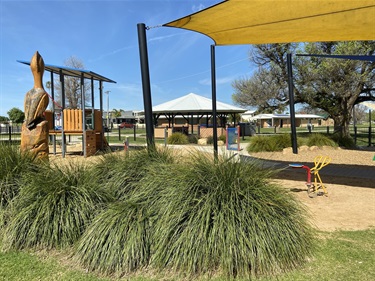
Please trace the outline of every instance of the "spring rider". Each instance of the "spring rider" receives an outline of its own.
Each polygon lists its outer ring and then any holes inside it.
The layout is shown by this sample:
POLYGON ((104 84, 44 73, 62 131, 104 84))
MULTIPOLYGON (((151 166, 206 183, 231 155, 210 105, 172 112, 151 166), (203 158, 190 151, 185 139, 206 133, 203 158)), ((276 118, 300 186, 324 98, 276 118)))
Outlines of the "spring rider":
POLYGON ((319 171, 324 167, 328 165, 331 161, 331 157, 327 156, 316 156, 314 159, 314 167, 312 168, 302 164, 289 164, 290 167, 295 168, 301 168, 306 170, 307 174, 307 181, 306 183, 308 196, 312 198, 316 197, 318 195, 323 195, 328 196, 328 193, 325 186, 324 185, 319 174, 319 171), (312 184, 311 179, 311 174, 315 175, 314 176, 314 181, 312 184))

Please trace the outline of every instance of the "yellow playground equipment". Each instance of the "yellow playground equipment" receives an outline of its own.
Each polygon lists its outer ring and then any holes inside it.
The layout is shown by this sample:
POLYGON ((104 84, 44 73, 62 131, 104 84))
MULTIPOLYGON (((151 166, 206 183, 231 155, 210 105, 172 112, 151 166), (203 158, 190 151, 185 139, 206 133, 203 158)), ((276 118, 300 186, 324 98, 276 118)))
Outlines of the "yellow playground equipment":
POLYGON ((319 171, 324 167, 328 165, 331 161, 331 157, 327 156, 325 156, 319 155, 321 156, 316 156, 314 159, 314 166, 315 167, 311 168, 305 165, 299 164, 290 164, 289 166, 293 168, 302 168, 306 170, 307 172, 307 180, 306 184, 307 186, 307 190, 309 197, 315 197, 318 195, 323 195, 328 196, 328 193, 325 187, 319 174, 319 171), (312 184, 311 179, 311 174, 315 175, 314 176, 314 181, 312 184))

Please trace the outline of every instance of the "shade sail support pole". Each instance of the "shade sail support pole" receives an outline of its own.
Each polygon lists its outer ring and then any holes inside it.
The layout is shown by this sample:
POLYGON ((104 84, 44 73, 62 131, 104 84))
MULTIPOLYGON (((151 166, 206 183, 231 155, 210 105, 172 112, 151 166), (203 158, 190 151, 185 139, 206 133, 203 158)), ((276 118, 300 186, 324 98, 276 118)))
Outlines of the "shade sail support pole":
POLYGON ((212 104, 213 124, 213 140, 214 156, 216 160, 218 156, 218 147, 217 143, 218 139, 217 132, 217 118, 216 120, 217 112, 216 91, 216 72, 215 67, 216 69, 215 60, 215 45, 211 45, 211 74, 212 94, 212 104))
POLYGON ((153 115, 152 108, 151 91, 149 73, 148 54, 147 50, 146 27, 144 23, 137 24, 138 36, 139 48, 140 58, 140 62, 142 78, 143 97, 144 103, 145 121, 146 129, 146 133, 147 145, 148 151, 155 149, 154 136, 154 132, 153 115))
POLYGON ((292 150, 294 154, 298 154, 297 142, 296 127, 295 115, 294 96, 293 76, 292 65, 292 56, 289 52, 287 55, 287 62, 288 80, 289 100, 290 113, 291 127, 292 150))

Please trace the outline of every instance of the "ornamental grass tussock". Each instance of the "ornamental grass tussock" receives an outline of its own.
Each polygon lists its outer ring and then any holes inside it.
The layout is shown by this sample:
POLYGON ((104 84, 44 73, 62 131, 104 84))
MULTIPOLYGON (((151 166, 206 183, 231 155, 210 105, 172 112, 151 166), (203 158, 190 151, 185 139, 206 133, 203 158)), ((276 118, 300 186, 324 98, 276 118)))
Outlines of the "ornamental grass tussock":
MULTIPOLYGON (((130 192, 126 192, 112 205, 95 218, 92 225, 85 232, 77 245, 75 255, 82 265, 90 269, 119 276, 145 270, 154 270, 187 278, 211 275, 229 278, 249 278, 262 275, 270 275, 291 270, 301 264, 311 255, 313 247, 313 232, 311 226, 307 223, 305 210, 285 189, 269 182, 270 172, 260 168, 257 162, 239 162, 225 156, 216 160, 212 157, 201 153, 186 155, 184 161, 175 162, 163 161, 155 161, 147 166, 147 171, 133 183, 130 192)), ((123 170, 123 177, 129 171, 123 170)), ((119 172, 116 177, 122 177, 119 172)))

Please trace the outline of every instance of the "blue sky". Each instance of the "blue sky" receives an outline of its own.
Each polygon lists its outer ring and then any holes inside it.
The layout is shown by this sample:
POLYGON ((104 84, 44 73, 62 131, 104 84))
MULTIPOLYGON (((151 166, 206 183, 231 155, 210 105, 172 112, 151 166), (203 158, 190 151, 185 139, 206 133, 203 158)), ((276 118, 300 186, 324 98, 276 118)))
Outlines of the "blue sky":
MULTIPOLYGON (((29 66, 17 62, 17 60, 30 61, 35 51, 39 51, 46 64, 63 66, 65 60, 72 56, 79 58, 85 65, 85 69, 95 72, 116 81, 116 84, 104 83, 104 91, 110 91, 110 109, 143 110, 143 99, 138 45, 137 24, 142 22, 147 26, 153 27, 169 22, 220 2, 219 0, 149 0, 110 0, 92 1, 88 0, 68 1, 55 0, 35 1, 0 0, 0 116, 8 116, 6 112, 14 106, 23 110, 23 100, 25 95, 33 86, 33 79, 29 66)), ((207 97, 211 98, 210 46, 214 43, 211 39, 201 34, 181 29, 165 27, 150 28, 146 33, 147 38, 152 98, 153 106, 192 92, 207 97)), ((233 104, 231 97, 233 92, 231 84, 233 80, 250 76, 253 68, 248 59, 249 45, 216 47, 217 99, 222 102, 233 104)), ((45 72, 43 83, 50 80, 50 74, 45 72)), ((95 95, 99 94, 96 84, 95 95)), ((104 98, 104 108, 108 107, 104 98)))

